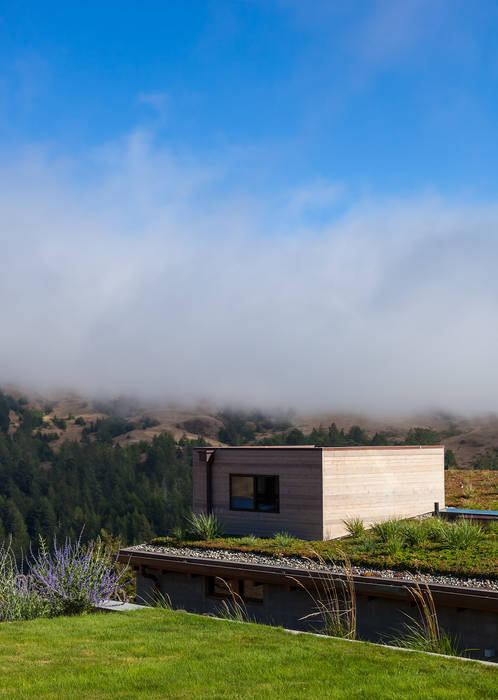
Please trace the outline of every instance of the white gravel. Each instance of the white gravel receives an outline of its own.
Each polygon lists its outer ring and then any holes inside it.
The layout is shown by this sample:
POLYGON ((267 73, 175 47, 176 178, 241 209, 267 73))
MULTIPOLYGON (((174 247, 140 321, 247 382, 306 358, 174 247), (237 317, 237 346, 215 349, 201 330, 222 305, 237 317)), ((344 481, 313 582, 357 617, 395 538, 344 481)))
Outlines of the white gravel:
MULTIPOLYGON (((183 557, 194 557, 200 559, 213 559, 241 563, 267 565, 282 568, 331 571, 338 573, 344 573, 344 566, 328 562, 324 565, 318 561, 296 556, 274 556, 249 552, 244 552, 233 550, 207 549, 192 547, 173 547, 145 544, 140 544, 126 549, 183 557)), ((420 580, 430 583, 472 588, 487 589, 498 592, 498 581, 481 578, 463 578, 450 575, 424 573, 417 576, 408 572, 386 569, 380 570, 354 565, 353 570, 354 575, 369 576, 409 581, 420 580)))

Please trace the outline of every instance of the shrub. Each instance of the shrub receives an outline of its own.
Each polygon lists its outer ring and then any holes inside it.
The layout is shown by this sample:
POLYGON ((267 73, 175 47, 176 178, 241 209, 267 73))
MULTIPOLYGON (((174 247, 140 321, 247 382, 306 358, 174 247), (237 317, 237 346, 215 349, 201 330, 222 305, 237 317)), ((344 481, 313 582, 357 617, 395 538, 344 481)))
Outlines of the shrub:
POLYGON ((343 520, 346 529, 351 536, 356 539, 363 537, 365 534, 365 529, 363 521, 361 518, 356 517, 349 519, 343 520))
POLYGON ((204 513, 197 514, 192 512, 187 521, 189 530, 194 537, 205 540, 215 539, 223 536, 224 532, 221 522, 213 513, 208 514, 204 513))
POLYGON ((173 528, 171 532, 172 538, 176 541, 182 541, 189 538, 188 537, 189 533, 184 525, 178 525, 173 528))
POLYGON ((139 422, 138 427, 145 429, 158 426, 160 424, 159 420, 156 419, 149 416, 143 416, 139 422))
POLYGON ((426 520, 422 522, 422 527, 425 531, 429 540, 435 542, 442 542, 445 536, 449 523, 441 518, 435 517, 426 520))
POLYGON ((45 600, 49 602, 53 614, 76 614, 86 612, 113 595, 125 584, 126 569, 117 572, 109 563, 110 555, 108 547, 101 542, 89 544, 83 547, 80 537, 74 545, 67 537, 64 544, 59 547, 54 539, 53 553, 50 553, 44 541, 40 539, 39 555, 33 556, 30 566, 30 574, 34 590, 45 600))
POLYGON ((357 540, 357 552, 363 554, 367 555, 375 553, 377 551, 378 545, 377 541, 370 536, 366 535, 365 536, 357 540))

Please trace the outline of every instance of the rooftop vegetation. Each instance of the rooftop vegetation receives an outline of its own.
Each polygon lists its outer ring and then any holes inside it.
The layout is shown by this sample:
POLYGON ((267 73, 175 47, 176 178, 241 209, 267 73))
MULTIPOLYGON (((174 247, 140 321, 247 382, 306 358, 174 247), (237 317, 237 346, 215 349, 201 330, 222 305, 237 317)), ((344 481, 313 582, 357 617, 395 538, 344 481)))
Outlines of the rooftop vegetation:
POLYGON ((9 698, 71 697, 156 698, 328 698, 369 699, 429 698, 436 700, 456 697, 482 700, 496 697, 496 669, 476 663, 394 650, 373 645, 303 635, 293 636, 281 630, 253 624, 241 624, 161 609, 146 609, 135 612, 85 615, 0 625, 0 665, 2 672, 2 693, 9 698))
POLYGON ((351 535, 340 540, 324 541, 307 541, 293 538, 286 533, 276 533, 273 538, 258 538, 252 535, 244 537, 210 537, 208 530, 176 532, 182 537, 159 537, 151 540, 151 544, 176 547, 191 546, 209 549, 231 549, 248 552, 257 552, 278 557, 284 556, 321 557, 337 562, 344 561, 347 557, 353 566, 366 566, 375 569, 390 568, 415 572, 438 573, 473 577, 498 578, 498 528, 495 523, 485 528, 467 520, 451 522, 434 517, 423 521, 393 519, 377 524, 367 531, 360 520, 347 521, 351 535))
POLYGON ((477 469, 473 470, 450 469, 445 472, 445 481, 446 503, 449 506, 470 509, 498 510, 498 469, 494 470, 477 469))

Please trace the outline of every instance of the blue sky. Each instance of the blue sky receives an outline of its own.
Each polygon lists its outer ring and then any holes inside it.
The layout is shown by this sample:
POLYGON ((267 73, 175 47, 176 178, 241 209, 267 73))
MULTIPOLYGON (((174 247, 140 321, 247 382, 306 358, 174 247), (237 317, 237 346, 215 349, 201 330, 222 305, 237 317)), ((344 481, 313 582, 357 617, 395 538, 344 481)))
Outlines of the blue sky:
POLYGON ((328 0, 255 0, 160 2, 10 2, 0 2, 0 300, 0 380, 48 390, 57 387, 104 394, 125 392, 181 401, 204 400, 267 407, 393 412, 435 409, 465 412, 498 411, 498 274, 498 141, 497 137, 498 5, 494 0, 384 0, 351 3, 328 0))
POLYGON ((1 145, 6 151, 28 143, 42 143, 61 153, 76 154, 114 139, 139 125, 153 128, 156 139, 180 151, 208 158, 238 148, 239 183, 276 190, 295 182, 323 179, 341 183, 350 193, 378 192, 391 195, 425 188, 480 197, 497 194, 498 140, 496 136, 498 61, 498 7, 494 1, 418 0, 368 2, 241 0, 187 2, 79 2, 3 2, 0 14, 0 113, 1 145))

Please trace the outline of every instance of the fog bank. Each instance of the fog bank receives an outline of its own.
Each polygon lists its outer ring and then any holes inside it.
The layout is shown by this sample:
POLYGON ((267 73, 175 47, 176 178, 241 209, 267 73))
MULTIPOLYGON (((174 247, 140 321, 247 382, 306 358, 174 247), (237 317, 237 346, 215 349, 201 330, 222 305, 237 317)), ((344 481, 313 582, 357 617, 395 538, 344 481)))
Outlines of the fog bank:
POLYGON ((236 176, 233 158, 207 163, 194 162, 153 146, 145 133, 135 132, 124 142, 105 147, 78 162, 59 160, 39 150, 29 150, 0 164, 0 302, 0 382, 16 382, 42 391, 70 387, 88 395, 126 393, 145 397, 275 407, 393 412, 440 408, 458 412, 498 411, 498 278, 496 271, 498 240, 498 204, 454 201, 426 193, 397 200, 343 199, 341 183, 312 182, 272 196, 240 191, 231 185, 236 176))

